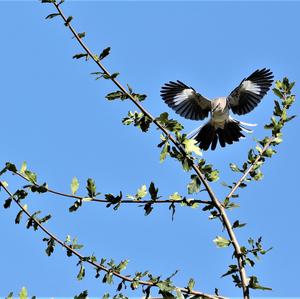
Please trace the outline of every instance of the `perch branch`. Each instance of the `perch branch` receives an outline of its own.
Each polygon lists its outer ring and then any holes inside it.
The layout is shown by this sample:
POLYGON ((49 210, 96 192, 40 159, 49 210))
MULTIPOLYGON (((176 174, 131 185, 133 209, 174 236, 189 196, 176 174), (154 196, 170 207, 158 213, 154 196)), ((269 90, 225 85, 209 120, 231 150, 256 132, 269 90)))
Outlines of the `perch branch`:
MULTIPOLYGON (((107 272, 105 273, 111 272, 108 268, 91 260, 85 260, 85 257, 75 250, 69 246, 55 235, 52 233, 43 225, 30 214, 20 203, 2 182, 0 180, 0 186, 18 206, 20 210, 36 223, 39 228, 47 235, 64 248, 69 251, 76 256, 82 261, 84 261, 89 264, 102 271, 107 272)), ((225 297, 214 295, 207 294, 202 292, 190 290, 190 291, 186 288, 179 288, 180 291, 186 294, 198 296, 208 299, 225 299, 225 297)), ((130 282, 131 283, 135 281, 127 275, 122 274, 117 272, 112 272, 112 274, 117 277, 124 281, 130 282)), ((155 283, 149 281, 145 281, 139 280, 139 284, 147 286, 151 286, 156 287, 155 283)))

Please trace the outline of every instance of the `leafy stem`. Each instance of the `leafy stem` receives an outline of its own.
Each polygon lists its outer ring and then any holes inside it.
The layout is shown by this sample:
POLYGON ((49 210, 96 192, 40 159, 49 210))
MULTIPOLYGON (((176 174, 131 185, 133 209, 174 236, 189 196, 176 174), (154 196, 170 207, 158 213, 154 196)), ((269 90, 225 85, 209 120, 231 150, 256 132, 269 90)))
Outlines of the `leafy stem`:
MULTIPOLYGON (((103 203, 108 203, 108 199, 93 198, 95 197, 89 198, 73 194, 61 192, 50 188, 47 186, 43 186, 45 192, 48 192, 59 196, 76 199, 78 200, 85 201, 103 203)), ((154 201, 152 201, 152 204, 181 204, 186 203, 186 199, 182 198, 184 199, 177 200, 167 199, 157 199, 154 201)), ((123 199, 122 198, 121 203, 128 204, 143 204, 148 203, 152 200, 150 199, 141 199, 137 200, 131 199, 123 199)), ((18 171, 16 172, 12 172, 15 174, 31 184, 32 185, 29 185, 25 186, 30 188, 30 187, 34 186, 38 188, 42 186, 38 184, 38 183, 30 181, 27 177, 18 171)), ((192 199, 191 202, 192 203, 206 204, 210 204, 211 202, 212 201, 192 199)))
MULTIPOLYGON (((22 206, 20 202, 8 189, 5 184, 0 181, 0 186, 17 205, 22 213, 26 214, 31 221, 36 224, 34 226, 39 228, 50 238, 47 240, 52 240, 52 242, 55 242, 60 245, 67 250, 68 256, 75 255, 79 259, 79 263, 82 267, 83 262, 87 263, 94 267, 98 271, 96 272, 103 271, 119 278, 124 282, 134 283, 145 286, 158 287, 157 283, 149 281, 137 280, 132 278, 128 275, 124 275, 117 271, 113 271, 100 263, 98 263, 94 260, 89 257, 88 258, 84 256, 74 249, 74 247, 70 246, 65 242, 60 239, 54 234, 47 229, 41 222, 34 217, 34 214, 29 213, 26 207, 22 206)), ((191 290, 187 288, 176 288, 181 292, 190 295, 198 296, 209 299, 225 299, 225 297, 220 296, 216 295, 212 295, 197 291, 191 290)))
POLYGON ((248 168, 237 182, 232 187, 228 195, 227 195, 225 200, 227 200, 227 201, 233 196, 236 191, 245 180, 249 174, 255 167, 257 164, 262 158, 267 149, 268 149, 276 137, 274 137, 274 136, 270 138, 257 156, 253 163, 252 162, 248 168))

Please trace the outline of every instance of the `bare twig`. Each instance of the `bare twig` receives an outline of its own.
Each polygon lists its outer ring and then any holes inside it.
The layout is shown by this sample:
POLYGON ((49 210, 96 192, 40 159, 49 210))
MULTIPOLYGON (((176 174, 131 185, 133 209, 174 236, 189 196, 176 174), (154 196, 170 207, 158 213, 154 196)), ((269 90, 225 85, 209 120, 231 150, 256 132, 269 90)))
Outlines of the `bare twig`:
MULTIPOLYGON (((52 233, 43 225, 29 213, 27 209, 25 209, 4 184, 0 180, 0 187, 2 187, 9 196, 27 216, 34 221, 41 230, 47 235, 54 240, 60 245, 76 256, 82 261, 84 261, 89 264, 102 271, 107 273, 112 271, 111 270, 102 265, 95 262, 89 259, 85 259, 85 256, 81 255, 80 253, 69 246, 55 235, 52 233)), ((190 295, 194 295, 209 299, 226 299, 226 297, 208 294, 202 292, 196 291, 191 290, 191 291, 186 288, 177 288, 182 292, 190 295)), ((124 281, 130 282, 130 283, 135 281, 131 278, 127 275, 124 275, 118 272, 112 272, 113 275, 119 278, 124 281)), ((138 282, 140 285, 151 286, 156 287, 155 283, 149 281, 145 281, 139 280, 138 282)))

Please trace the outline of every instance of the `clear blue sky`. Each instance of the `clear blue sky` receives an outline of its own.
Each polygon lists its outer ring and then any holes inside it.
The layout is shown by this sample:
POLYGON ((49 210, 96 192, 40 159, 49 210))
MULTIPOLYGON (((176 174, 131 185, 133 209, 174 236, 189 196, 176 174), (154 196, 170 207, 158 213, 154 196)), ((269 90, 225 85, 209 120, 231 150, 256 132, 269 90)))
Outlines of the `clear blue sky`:
MULTIPOLYGON (((153 180, 160 189, 160 194, 167 196, 176 191, 184 194, 190 175, 183 172, 175 161, 168 160, 163 164, 159 164, 159 133, 154 129, 147 135, 132 127, 122 126, 121 120, 129 110, 135 109, 130 102, 107 102, 103 97, 116 88, 108 81, 94 81, 89 74, 98 69, 91 63, 72 60, 72 56, 81 51, 59 19, 45 21, 43 17, 54 11, 50 5, 42 5, 35 1, 1 1, 1 46, 0 50, 1 70, 1 166, 8 160, 20 166, 25 159, 30 168, 38 173, 41 182, 47 181, 50 187, 67 192, 72 177, 78 176, 84 193, 85 179, 93 177, 102 193, 133 193, 143 184, 148 184, 153 180)), ((149 95, 145 105, 155 116, 165 111, 183 123, 187 133, 200 124, 179 118, 160 99, 159 92, 161 85, 167 81, 178 79, 189 84, 208 97, 226 96, 242 79, 256 69, 264 67, 271 68, 277 80, 285 76, 300 83, 299 3, 295 2, 103 2, 67 2, 64 6, 66 13, 75 16, 74 25, 81 31, 87 31, 86 43, 97 53, 107 46, 112 46, 111 56, 104 62, 111 71, 121 73, 120 80, 131 85, 135 91, 149 95)), ((142 209, 136 206, 122 207, 116 212, 89 202, 76 213, 67 212, 72 201, 51 196, 36 196, 27 201, 30 211, 40 209, 54 216, 48 227, 63 239, 68 234, 77 237, 85 246, 83 253, 120 260, 125 258, 130 260, 127 273, 148 269, 155 274, 172 274, 176 269, 180 270, 174 281, 183 287, 191 276, 196 279, 196 288, 211 293, 216 286, 220 293, 229 296, 240 296, 240 290, 234 288, 230 278, 220 279, 231 260, 231 249, 217 249, 212 241, 218 235, 224 235, 218 222, 207 221, 207 215, 199 209, 178 208, 173 223, 167 207, 156 207, 150 216, 145 217, 142 209)), ((269 293, 255 292, 255 296, 299 297, 299 202, 298 189, 299 149, 299 117, 284 129, 284 143, 278 147, 278 154, 262 168, 266 178, 239 193, 241 208, 230 213, 230 219, 248 223, 246 227, 238 231, 238 237, 244 244, 249 236, 257 238, 262 235, 266 247, 275 247, 250 273, 258 275, 262 284, 272 287, 274 291, 269 293)), ((49 259, 44 253, 43 234, 26 230, 24 223, 18 226, 14 224, 16 206, 4 211, 1 203, 0 214, 1 256, 0 297, 26 286, 33 296, 72 296, 87 288, 92 296, 101 296, 110 288, 94 278, 94 271, 87 266, 86 278, 79 283, 76 279, 76 258, 67 258, 59 246, 49 259)), ((245 158, 249 147, 254 145, 253 137, 259 138, 265 135, 263 128, 272 112, 274 97, 270 92, 252 113, 239 119, 258 123, 253 135, 234 145, 203 154, 205 158, 221 171, 221 180, 213 185, 221 199, 226 191, 220 181, 232 182, 236 178, 228 166, 229 162, 241 163, 245 158)), ((18 180, 7 179, 13 189, 18 180)), ((297 102, 292 112, 297 113, 299 106, 297 102)), ((6 198, 1 191, 1 202, 6 198)), ((294 91, 299 94, 299 84, 294 91)))

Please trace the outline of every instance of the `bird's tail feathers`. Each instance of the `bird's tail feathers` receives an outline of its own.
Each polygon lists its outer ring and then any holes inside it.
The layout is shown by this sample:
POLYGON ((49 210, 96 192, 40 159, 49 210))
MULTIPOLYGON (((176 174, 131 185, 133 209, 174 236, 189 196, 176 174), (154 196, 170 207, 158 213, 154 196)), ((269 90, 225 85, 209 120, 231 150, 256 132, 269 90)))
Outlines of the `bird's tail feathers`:
POLYGON ((199 132, 203 126, 202 124, 200 127, 198 127, 189 133, 188 132, 187 138, 190 139, 195 139, 196 136, 199 132))
POLYGON ((241 128, 244 132, 251 133, 253 133, 253 130, 250 129, 245 127, 246 126, 254 127, 258 125, 256 124, 255 124, 239 121, 229 116, 230 121, 236 122, 241 128))
POLYGON ((238 121, 230 117, 225 123, 223 128, 217 127, 216 129, 211 120, 204 125, 196 129, 188 134, 188 138, 192 138, 196 140, 200 148, 207 151, 210 147, 213 151, 216 147, 219 140, 221 147, 225 147, 226 144, 233 144, 231 143, 236 142, 245 137, 245 135, 241 132, 251 133, 253 131, 244 126, 255 126, 255 124, 250 124, 238 121))
POLYGON ((218 139, 218 135, 216 133, 216 129, 211 125, 210 121, 205 124, 204 125, 199 127, 190 133, 188 134, 188 138, 192 138, 196 140, 199 145, 200 149, 207 150, 210 146, 213 151, 216 147, 218 139))

